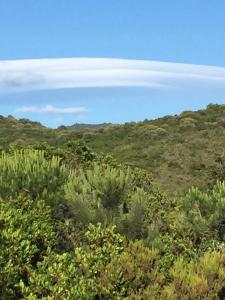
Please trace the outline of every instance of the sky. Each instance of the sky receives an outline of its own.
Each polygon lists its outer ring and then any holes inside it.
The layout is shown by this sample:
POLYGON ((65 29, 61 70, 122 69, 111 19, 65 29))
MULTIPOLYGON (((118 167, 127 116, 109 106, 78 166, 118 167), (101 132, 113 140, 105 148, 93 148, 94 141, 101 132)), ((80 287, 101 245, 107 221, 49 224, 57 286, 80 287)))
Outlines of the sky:
POLYGON ((157 0, 57 0, 0 0, 0 114, 40 121, 47 126, 56 127, 62 124, 111 122, 118 123, 156 118, 164 115, 180 113, 185 110, 194 110, 202 108, 211 103, 225 103, 225 0, 157 0))

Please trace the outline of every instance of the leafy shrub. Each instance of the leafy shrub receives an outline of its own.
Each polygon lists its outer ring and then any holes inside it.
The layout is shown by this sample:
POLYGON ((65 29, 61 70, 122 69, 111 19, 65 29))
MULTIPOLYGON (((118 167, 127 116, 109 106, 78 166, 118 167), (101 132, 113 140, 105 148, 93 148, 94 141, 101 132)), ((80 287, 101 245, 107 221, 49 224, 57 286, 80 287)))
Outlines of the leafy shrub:
POLYGON ((116 298, 121 295, 121 290, 116 288, 116 279, 118 287, 120 278, 114 276, 115 272, 107 274, 107 267, 114 258, 118 257, 124 250, 124 239, 119 235, 114 233, 114 228, 105 229, 99 224, 96 226, 90 225, 86 233, 87 242, 85 248, 77 248, 71 253, 58 254, 51 252, 43 261, 38 264, 37 268, 32 270, 27 283, 23 282, 20 283, 22 293, 26 298, 31 299, 41 298, 52 299, 108 299, 112 297, 116 298), (110 280, 106 279, 110 275, 110 280))
POLYGON ((6 201, 0 200, 0 282, 0 299, 19 299, 21 296, 21 292, 19 286, 20 280, 27 282, 29 275, 29 270, 35 268, 39 262, 43 260, 44 257, 47 253, 49 248, 53 247, 55 240, 55 236, 51 222, 50 214, 50 210, 43 201, 33 201, 20 197, 15 200, 6 201))
POLYGON ((184 117, 186 118, 182 118, 180 121, 180 127, 185 128, 195 128, 196 126, 196 120, 192 118, 188 117, 184 117))
POLYGON ((225 274, 224 261, 224 254, 213 252, 211 253, 207 253, 197 261, 192 261, 189 263, 185 262, 183 258, 178 259, 173 268, 171 269, 172 281, 168 286, 164 287, 164 291, 162 292, 162 296, 166 299, 184 299, 188 300, 195 299, 224 299, 225 294, 224 287, 225 274))

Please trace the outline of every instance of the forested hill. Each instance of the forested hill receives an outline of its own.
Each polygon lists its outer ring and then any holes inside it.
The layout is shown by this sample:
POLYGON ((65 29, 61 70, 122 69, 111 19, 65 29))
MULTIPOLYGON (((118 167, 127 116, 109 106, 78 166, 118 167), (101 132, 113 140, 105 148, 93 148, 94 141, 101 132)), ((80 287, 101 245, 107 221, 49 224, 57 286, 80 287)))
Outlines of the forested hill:
POLYGON ((115 157, 118 161, 150 170, 154 175, 156 180, 162 188, 168 192, 178 192, 186 190, 193 185, 205 188, 210 182, 211 174, 217 173, 218 177, 223 175, 223 158, 225 154, 225 105, 217 105, 209 104, 206 109, 194 112, 187 111, 175 116, 167 116, 154 120, 145 120, 142 122, 130 122, 123 125, 102 124, 93 126, 81 124, 67 127, 61 126, 57 129, 50 129, 43 126, 37 122, 32 122, 26 119, 17 120, 11 116, 6 118, 0 117, 0 145, 4 148, 11 144, 30 144, 42 141, 48 142, 50 144, 59 146, 64 144, 67 140, 84 140, 94 151, 99 152, 108 153, 115 157))

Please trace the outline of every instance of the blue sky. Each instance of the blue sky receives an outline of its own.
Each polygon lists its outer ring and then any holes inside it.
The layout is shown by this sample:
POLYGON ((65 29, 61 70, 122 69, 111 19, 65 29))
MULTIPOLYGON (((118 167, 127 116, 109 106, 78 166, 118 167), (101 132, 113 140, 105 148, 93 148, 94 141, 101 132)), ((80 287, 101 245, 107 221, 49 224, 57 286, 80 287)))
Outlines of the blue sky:
MULTIPOLYGON (((153 118, 167 114, 176 114, 183 110, 197 109, 206 106, 209 102, 225 103, 225 89, 223 85, 225 62, 225 0, 181 0, 160 1, 144 0, 82 0, 62 0, 58 1, 48 0, 0 0, 0 62, 6 60, 40 59, 47 58, 77 58, 81 57, 98 58, 121 58, 129 60, 145 60, 189 64, 216 66, 221 67, 214 76, 222 74, 218 85, 212 77, 209 81, 200 82, 193 79, 186 84, 184 80, 170 79, 169 84, 173 81, 172 88, 155 88, 151 86, 145 86, 136 83, 127 85, 112 84, 109 86, 102 83, 105 74, 101 73, 101 83, 97 86, 87 84, 83 87, 65 84, 58 87, 51 82, 45 88, 16 90, 1 90, 1 75, 5 83, 21 70, 13 67, 6 76, 4 67, 0 63, 0 114, 6 115, 12 114, 18 117, 25 117, 40 121, 49 126, 55 127, 61 124, 70 124, 78 122, 90 123, 111 122, 119 123, 133 120, 137 121, 147 118, 153 118)), ((24 87, 28 81, 22 80, 24 87)), ((190 72, 185 67, 183 72, 190 72)), ((172 63, 169 71, 173 71, 172 63)), ((32 67, 27 72, 32 72, 32 67)), ((127 77, 121 77, 124 81, 127 77)))

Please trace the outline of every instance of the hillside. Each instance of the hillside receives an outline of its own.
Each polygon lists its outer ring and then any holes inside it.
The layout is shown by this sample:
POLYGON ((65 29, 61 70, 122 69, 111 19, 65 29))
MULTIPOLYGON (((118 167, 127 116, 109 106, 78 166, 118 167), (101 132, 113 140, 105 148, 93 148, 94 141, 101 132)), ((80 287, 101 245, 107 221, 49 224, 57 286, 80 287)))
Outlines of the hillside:
POLYGON ((225 225, 224 215, 225 209, 225 161, 223 156, 224 138, 224 106, 211 105, 205 110, 194 112, 185 112, 178 116, 169 116, 157 120, 108 126, 97 130, 92 129, 79 132, 62 128, 55 130, 46 128, 39 123, 26 120, 17 120, 11 116, 1 118, 2 141, 15 140, 6 151, 0 151, 0 248, 1 258, 0 281, 0 299, 8 300, 27 299, 159 299, 225 299, 224 283, 225 279, 225 225), (75 141, 79 138, 86 141, 100 152, 111 153, 120 160, 132 165, 120 164, 110 156, 95 152, 82 141, 75 141), (156 181, 161 184, 162 190, 153 180, 151 174, 143 168, 150 169, 154 174, 156 181), (193 187, 188 191, 180 192, 192 185, 204 186, 203 190, 193 187), (37 143, 28 146, 24 143, 37 143), (180 194, 176 198, 171 194, 180 194), (61 146, 50 146, 57 143, 61 146), (70 139, 76 140, 65 143, 70 139), (142 169, 134 166, 141 165, 142 169), (45 141, 50 143, 39 143, 45 141))
POLYGON ((176 193, 186 190, 194 185, 203 188, 207 188, 210 181, 210 173, 220 168, 223 160, 225 145, 225 106, 209 104, 206 109, 193 112, 187 111, 175 116, 167 116, 154 120, 145 120, 142 122, 130 122, 123 125, 102 124, 90 126, 91 125, 78 124, 68 127, 62 126, 57 129, 50 129, 43 126, 39 123, 30 121, 25 119, 17 120, 10 116, 8 118, 0 117, 0 145, 4 148, 13 143, 20 144, 30 144, 42 141, 48 142, 49 144, 58 146, 63 145, 66 141, 82 139, 95 151, 110 154, 119 162, 147 169, 152 172, 156 180, 163 189, 170 193, 176 191, 176 193))
POLYGON ((225 142, 225 105, 208 105, 207 109, 194 112, 187 111, 175 116, 167 116, 154 120, 147 120, 135 123, 127 123, 121 126, 109 126, 97 132, 87 132, 82 135, 84 139, 96 152, 101 151, 112 154, 118 161, 141 167, 151 171, 162 187, 167 191, 182 191, 194 185, 205 189, 209 181, 209 172, 217 167, 219 167, 217 161, 224 156, 225 142))

